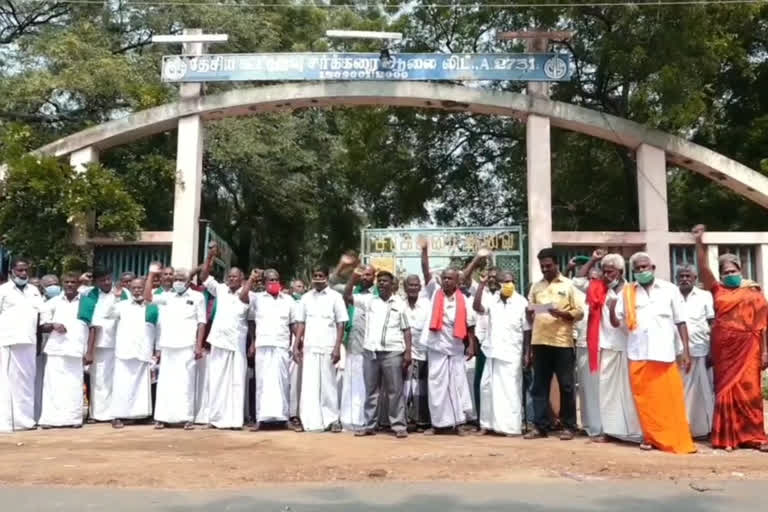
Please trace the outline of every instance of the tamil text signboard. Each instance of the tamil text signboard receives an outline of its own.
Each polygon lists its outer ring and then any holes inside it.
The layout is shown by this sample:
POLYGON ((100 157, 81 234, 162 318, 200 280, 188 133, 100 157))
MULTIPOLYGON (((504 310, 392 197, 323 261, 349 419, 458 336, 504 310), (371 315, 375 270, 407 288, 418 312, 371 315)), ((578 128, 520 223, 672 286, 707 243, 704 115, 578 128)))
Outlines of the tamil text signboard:
POLYGON ((415 53, 393 54, 391 60, 383 59, 376 53, 262 53, 258 54, 222 54, 167 56, 163 57, 162 78, 167 82, 254 81, 382 80, 447 81, 492 80, 525 81, 568 81, 574 69, 569 55, 560 53, 480 54, 449 54, 415 53))
POLYGON ((482 248, 490 249, 495 266, 515 272, 518 284, 523 282, 523 269, 522 230, 520 226, 502 226, 494 227, 363 229, 361 251, 364 262, 369 263, 380 269, 387 269, 401 279, 410 274, 421 276, 421 251, 418 239, 427 239, 430 269, 437 270, 453 266, 461 266, 482 248))

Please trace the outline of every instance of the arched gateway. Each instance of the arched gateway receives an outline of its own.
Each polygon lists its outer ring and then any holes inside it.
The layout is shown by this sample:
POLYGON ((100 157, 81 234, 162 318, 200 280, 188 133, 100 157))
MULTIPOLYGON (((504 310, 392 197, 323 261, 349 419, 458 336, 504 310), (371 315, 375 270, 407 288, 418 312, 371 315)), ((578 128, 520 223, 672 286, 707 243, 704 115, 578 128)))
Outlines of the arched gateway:
MULTIPOLYGON (((172 264, 189 268, 197 263, 198 222, 200 205, 204 121, 311 107, 346 106, 405 106, 517 117, 527 124, 527 166, 529 262, 536 272, 535 255, 539 248, 551 245, 582 246, 602 244, 643 247, 655 257, 660 275, 668 276, 670 272, 669 245, 691 244, 688 234, 669 232, 666 198, 666 167, 668 162, 701 174, 768 208, 768 178, 733 160, 684 139, 649 128, 631 121, 536 95, 494 91, 435 83, 391 82, 342 82, 294 83, 234 90, 222 94, 189 98, 150 109, 73 134, 38 149, 36 153, 57 156, 69 155, 73 167, 98 161, 99 151, 157 133, 178 128, 178 181, 176 189, 173 233, 142 233, 144 241, 172 242, 172 264), (551 218, 550 126, 572 130, 628 147, 637 151, 639 219, 640 232, 553 232, 551 218)), ((708 233, 710 244, 755 244, 756 276, 762 282, 768 277, 768 233, 708 233)))

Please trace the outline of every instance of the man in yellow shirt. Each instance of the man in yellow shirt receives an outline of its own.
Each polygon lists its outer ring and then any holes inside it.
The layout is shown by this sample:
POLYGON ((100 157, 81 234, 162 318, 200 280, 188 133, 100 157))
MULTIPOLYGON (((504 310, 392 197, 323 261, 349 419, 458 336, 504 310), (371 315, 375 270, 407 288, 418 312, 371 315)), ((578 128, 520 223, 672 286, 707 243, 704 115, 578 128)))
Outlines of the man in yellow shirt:
POLYGON ((534 379, 532 392, 535 428, 526 434, 525 439, 533 439, 546 436, 551 426, 548 415, 550 386, 554 372, 560 387, 560 415, 564 430, 560 436, 560 440, 572 440, 577 428, 575 398, 574 372, 575 360, 573 332, 574 324, 584 316, 583 308, 575 297, 575 289, 571 281, 560 274, 554 249, 548 248, 540 251, 537 256, 539 261, 543 279, 534 284, 530 290, 528 312, 532 320, 533 327, 531 349, 526 355, 526 364, 533 364, 534 379))

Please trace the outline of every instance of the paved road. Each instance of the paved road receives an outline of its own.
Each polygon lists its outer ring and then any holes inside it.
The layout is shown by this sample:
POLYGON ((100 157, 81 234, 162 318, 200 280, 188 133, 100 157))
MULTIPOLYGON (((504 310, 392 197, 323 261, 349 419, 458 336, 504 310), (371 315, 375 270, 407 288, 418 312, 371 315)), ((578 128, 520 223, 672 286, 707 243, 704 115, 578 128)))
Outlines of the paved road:
POLYGON ((706 512, 724 510, 760 510, 764 504, 766 482, 744 481, 723 482, 653 481, 590 481, 556 480, 552 479, 510 484, 390 484, 342 487, 334 486, 302 486, 258 488, 245 491, 169 491, 109 489, 36 488, 0 488, 1 509, 16 512, 41 511, 82 512, 92 511, 207 512, 273 512, 381 512, 397 510, 412 512, 468 512, 523 511, 546 512, 572 511, 595 512, 603 511, 620 512, 647 511, 706 512))

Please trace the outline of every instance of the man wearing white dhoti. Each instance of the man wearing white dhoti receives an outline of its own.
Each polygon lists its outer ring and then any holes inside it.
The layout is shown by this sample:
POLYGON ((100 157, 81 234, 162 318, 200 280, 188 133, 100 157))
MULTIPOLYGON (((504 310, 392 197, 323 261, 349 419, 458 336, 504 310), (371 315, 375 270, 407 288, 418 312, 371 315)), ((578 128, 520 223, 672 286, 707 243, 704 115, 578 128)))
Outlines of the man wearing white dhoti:
POLYGON ((347 303, 353 303, 356 311, 364 310, 366 319, 364 343, 363 348, 365 385, 366 393, 364 426, 354 434, 358 436, 373 435, 379 421, 380 396, 387 398, 381 405, 389 425, 397 438, 407 438, 407 425, 403 387, 403 374, 410 364, 411 358, 411 333, 406 313, 404 300, 393 294, 394 276, 387 270, 380 271, 377 276, 377 286, 378 294, 353 294, 353 289, 358 279, 368 269, 356 270, 346 287, 344 296, 347 303))
POLYGON ((416 430, 422 432, 430 427, 431 423, 429 414, 427 368, 427 347, 422 338, 422 334, 430 314, 430 300, 423 294, 419 276, 411 275, 405 279, 406 303, 406 313, 411 330, 412 346, 412 360, 407 372, 404 389, 406 404, 408 423, 414 426, 416 430))
POLYGON ((209 274, 218 251, 218 247, 214 245, 209 250, 208 258, 202 269, 200 275, 208 292, 216 297, 216 312, 208 339, 212 349, 207 357, 209 416, 210 426, 222 429, 242 429, 244 422, 247 367, 246 341, 248 329, 247 318, 250 301, 250 287, 255 284, 255 275, 251 277, 243 287, 243 272, 238 268, 234 267, 229 270, 226 284, 219 283, 209 274))
POLYGON ((313 272, 312 289, 302 296, 301 305, 296 319, 298 323, 297 340, 294 356, 302 365, 300 415, 304 431, 324 431, 329 429, 335 433, 341 432, 339 405, 339 385, 336 379, 336 365, 341 357, 341 348, 345 324, 348 320, 348 314, 341 294, 329 288, 327 270, 317 267, 313 272))
POLYGON ((615 328, 611 325, 609 301, 618 298, 626 284, 624 278, 625 260, 620 254, 608 254, 598 249, 593 254, 591 259, 578 271, 581 277, 587 276, 598 263, 601 265, 602 279, 591 279, 586 291, 588 308, 591 316, 588 327, 589 358, 596 358, 600 379, 599 384, 600 418, 604 435, 592 439, 597 442, 605 442, 605 436, 633 443, 642 443, 642 431, 636 409, 629 376, 629 361, 627 355, 627 344, 628 332, 625 326, 615 328))
POLYGON ((454 269, 447 269, 442 272, 440 287, 433 278, 429 266, 427 243, 426 239, 421 239, 421 260, 427 294, 430 298, 428 322, 422 333, 422 338, 428 349, 428 398, 431 421, 434 428, 428 429, 424 434, 431 435, 436 433, 436 429, 454 431, 459 435, 466 435, 465 431, 460 428, 474 412, 466 371, 466 361, 475 356, 475 345, 473 333, 474 317, 465 297, 458 289, 459 273, 454 269))
POLYGON ((145 284, 144 298, 146 302, 158 305, 160 309, 159 322, 163 327, 159 332, 157 345, 160 353, 161 366, 158 378, 154 412, 155 428, 161 429, 170 424, 182 424, 185 430, 192 430, 194 422, 198 373, 196 361, 203 357, 203 340, 205 335, 206 321, 205 300, 202 293, 190 289, 189 273, 182 269, 175 269, 171 289, 158 294, 152 291, 152 280, 155 272, 151 272, 145 284))
MULTIPOLYGON (((687 414, 692 436, 696 438, 705 437, 710 434, 714 415, 714 392, 711 371, 707 365, 710 347, 710 333, 715 314, 712 294, 708 291, 696 287, 697 273, 693 265, 685 264, 678 267, 676 273, 678 287, 684 299, 685 303, 691 362, 690 372, 682 374, 683 379, 687 414)), ((682 351, 682 345, 678 335, 677 342, 679 347, 678 354, 682 351)))
MULTIPOLYGON (((590 366, 590 356, 588 344, 588 328, 590 315, 589 308, 586 302, 586 293, 589 283, 589 279, 577 277, 572 280, 576 289, 576 297, 584 312, 584 317, 574 325, 574 335, 576 351, 576 375, 578 392, 580 419, 580 426, 592 440, 601 440, 602 428, 600 413, 599 386, 600 382, 599 359, 595 360, 597 367, 594 371, 590 366)), ((569 264, 569 270, 578 272, 585 261, 578 261, 575 257, 569 264)), ((601 274, 599 268, 593 266, 590 272, 590 279, 601 279, 601 274)), ((589 257, 581 257, 588 261, 589 257)))
POLYGON ((52 298, 44 304, 40 317, 41 331, 49 334, 43 349, 47 357, 43 386, 41 412, 39 423, 43 429, 53 427, 81 427, 83 420, 83 389, 84 379, 83 364, 88 342, 89 326, 79 318, 81 299, 78 292, 79 276, 74 273, 67 273, 62 277, 64 293, 52 298))
MULTIPOLYGON (((342 426, 345 430, 358 431, 364 428, 365 422, 366 382, 364 374, 364 343, 366 331, 366 319, 367 311, 365 307, 357 307, 357 303, 347 301, 349 321, 347 326, 346 341, 345 347, 346 351, 342 383, 340 413, 342 426)), ((358 282, 353 291, 355 298, 359 295, 361 299, 366 299, 378 293, 374 286, 375 268, 370 265, 364 265, 358 282)), ((354 265, 357 261, 348 255, 343 255, 340 261, 340 267, 354 265)))
MULTIPOLYGON (((45 342, 48 337, 48 333, 41 333, 39 340, 39 345, 37 350, 36 365, 35 392, 35 408, 34 417, 37 424, 39 421, 42 405, 43 381, 47 356, 43 349, 45 342)), ((61 288, 59 279, 56 275, 48 274, 40 278, 40 285, 43 292, 42 296, 44 301, 47 302, 61 294, 61 288)))
MULTIPOLYGON (((300 391, 301 381, 301 365, 292 357, 293 349, 291 352, 291 358, 289 362, 289 375, 290 379, 289 392, 289 412, 291 427, 297 431, 301 431, 301 424, 299 416, 300 391)), ((300 307, 301 298, 305 292, 305 284, 299 279, 295 279, 291 284, 291 295, 298 307, 300 307)), ((294 347, 296 343, 296 326, 294 323, 291 346, 294 347)))
POLYGON ((498 271, 498 279, 501 285, 500 292, 492 296, 487 307, 483 305, 483 292, 486 282, 482 280, 475 296, 473 307, 476 312, 486 316, 488 322, 487 331, 480 349, 485 353, 486 359, 481 380, 479 421, 482 433, 491 432, 513 436, 521 435, 523 419, 522 406, 522 364, 525 354, 530 348, 531 329, 526 314, 527 300, 515 291, 514 278, 510 271, 498 271))
MULTIPOLYGON (((146 304, 144 299, 145 279, 133 279, 130 288, 131 297, 127 300, 120 300, 113 303, 106 314, 107 319, 115 319, 117 323, 115 339, 115 357, 110 414, 113 418, 112 423, 113 428, 122 428, 124 424, 123 420, 135 420, 152 417, 151 382, 150 366, 155 353, 156 331, 159 313, 158 307, 154 304, 146 304)), ((117 297, 121 296, 122 290, 118 288, 112 293, 117 297)))
POLYGON ((130 295, 126 289, 118 287, 121 291, 119 295, 114 295, 111 273, 107 268, 95 268, 93 274, 94 287, 84 291, 81 301, 80 318, 89 325, 90 329, 86 359, 91 362, 89 368, 89 421, 112 421, 111 412, 112 388, 114 379, 115 353, 116 321, 107 317, 107 313, 116 301, 128 300, 130 295))
POLYGON ((290 395, 289 362, 291 358, 291 338, 297 316, 296 311, 300 306, 291 296, 282 293, 278 271, 268 268, 264 273, 265 291, 256 293, 251 304, 251 309, 255 324, 254 338, 249 350, 249 357, 254 357, 255 381, 254 405, 255 423, 251 430, 258 430, 262 423, 282 423, 289 420, 290 395))
POLYGON ((12 264, 9 281, 0 286, 0 432, 8 432, 32 429, 35 424, 34 412, 37 336, 39 314, 43 304, 39 289, 28 284, 28 263, 20 258, 12 264))

